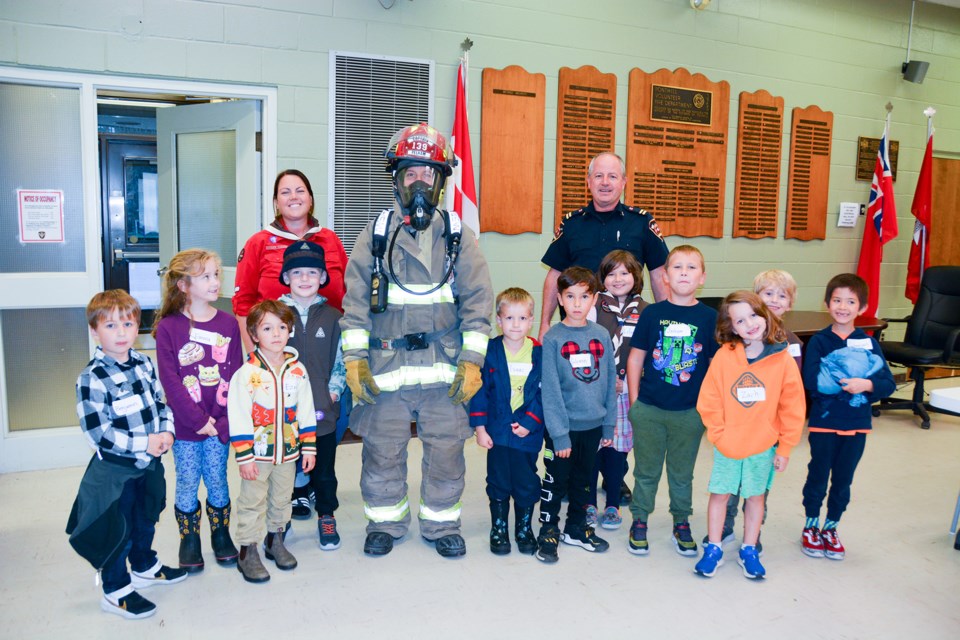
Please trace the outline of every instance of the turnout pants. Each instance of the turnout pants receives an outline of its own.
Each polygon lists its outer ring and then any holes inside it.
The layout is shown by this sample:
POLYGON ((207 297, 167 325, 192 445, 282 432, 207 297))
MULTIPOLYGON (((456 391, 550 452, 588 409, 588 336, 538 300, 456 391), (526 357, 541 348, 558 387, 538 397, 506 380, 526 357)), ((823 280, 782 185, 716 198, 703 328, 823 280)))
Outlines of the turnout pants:
POLYGON ((423 447, 421 494, 419 514, 421 536, 429 540, 460 532, 461 497, 465 478, 464 441, 472 435, 465 406, 453 404, 447 395, 448 387, 425 389, 417 387, 382 393, 376 397, 376 404, 355 406, 351 415, 350 429, 363 439, 361 480, 360 484, 368 532, 383 531, 396 538, 404 536, 409 528, 410 518, 407 477, 407 447, 411 436, 410 423, 416 422, 418 435, 423 447))

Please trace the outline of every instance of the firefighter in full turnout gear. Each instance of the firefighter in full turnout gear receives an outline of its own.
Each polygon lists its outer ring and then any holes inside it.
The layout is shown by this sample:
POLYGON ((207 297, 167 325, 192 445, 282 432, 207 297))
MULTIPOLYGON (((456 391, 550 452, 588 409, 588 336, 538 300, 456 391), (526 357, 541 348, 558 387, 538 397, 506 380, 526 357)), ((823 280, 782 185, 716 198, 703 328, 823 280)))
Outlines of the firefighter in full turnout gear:
POLYGON ((361 488, 368 525, 364 553, 384 556, 408 530, 410 521, 407 478, 407 452, 411 422, 415 422, 423 450, 421 495, 419 509, 420 533, 444 557, 464 556, 466 549, 460 530, 461 497, 465 480, 464 441, 472 435, 465 406, 481 386, 480 371, 488 343, 493 296, 488 268, 471 230, 461 225, 458 214, 436 208, 446 179, 452 173, 454 157, 444 137, 431 127, 425 124, 405 127, 392 137, 385 154, 393 182, 396 208, 384 211, 359 234, 346 269, 342 342, 348 382, 356 403, 350 418, 350 429, 363 438, 361 488))

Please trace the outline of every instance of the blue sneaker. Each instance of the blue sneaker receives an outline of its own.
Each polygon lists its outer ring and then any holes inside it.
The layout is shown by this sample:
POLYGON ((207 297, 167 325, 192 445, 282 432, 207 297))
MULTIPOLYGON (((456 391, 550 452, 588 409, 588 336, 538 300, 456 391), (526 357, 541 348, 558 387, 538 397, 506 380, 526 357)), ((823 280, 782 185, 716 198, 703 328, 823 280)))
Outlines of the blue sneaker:
POLYGON ((765 570, 763 566, 760 562, 756 547, 752 546, 748 546, 740 548, 739 557, 739 563, 743 570, 744 575, 749 579, 759 580, 765 578, 765 570))
POLYGON ((707 543, 704 547, 703 556, 694 568, 694 572, 699 575, 709 578, 714 576, 719 566, 723 564, 723 553, 722 549, 719 545, 707 543))

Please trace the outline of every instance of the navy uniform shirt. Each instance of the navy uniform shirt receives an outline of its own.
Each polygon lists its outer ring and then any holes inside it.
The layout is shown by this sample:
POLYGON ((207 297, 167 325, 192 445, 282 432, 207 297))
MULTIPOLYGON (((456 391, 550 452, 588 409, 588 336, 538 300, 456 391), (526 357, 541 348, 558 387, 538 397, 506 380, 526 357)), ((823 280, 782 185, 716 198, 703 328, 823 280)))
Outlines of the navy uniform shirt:
POLYGON ((557 230, 555 237, 542 258, 542 263, 560 272, 571 266, 581 266, 596 272, 602 260, 611 250, 622 249, 630 252, 651 271, 665 264, 668 250, 653 217, 643 209, 635 208, 619 203, 615 210, 608 212, 596 212, 592 201, 588 206, 565 215, 557 230))

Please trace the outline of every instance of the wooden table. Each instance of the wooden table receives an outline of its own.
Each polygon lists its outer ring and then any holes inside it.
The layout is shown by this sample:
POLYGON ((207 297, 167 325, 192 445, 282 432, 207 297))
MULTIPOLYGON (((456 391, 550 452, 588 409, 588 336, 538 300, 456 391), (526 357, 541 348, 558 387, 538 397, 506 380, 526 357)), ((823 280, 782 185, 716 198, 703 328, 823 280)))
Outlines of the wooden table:
MULTIPOLYGON (((830 313, 823 311, 789 311, 783 317, 785 327, 794 333, 806 344, 811 336, 832 323, 830 313)), ((874 332, 886 329, 888 325, 886 321, 874 317, 860 316, 856 319, 855 326, 874 336, 874 332)))

